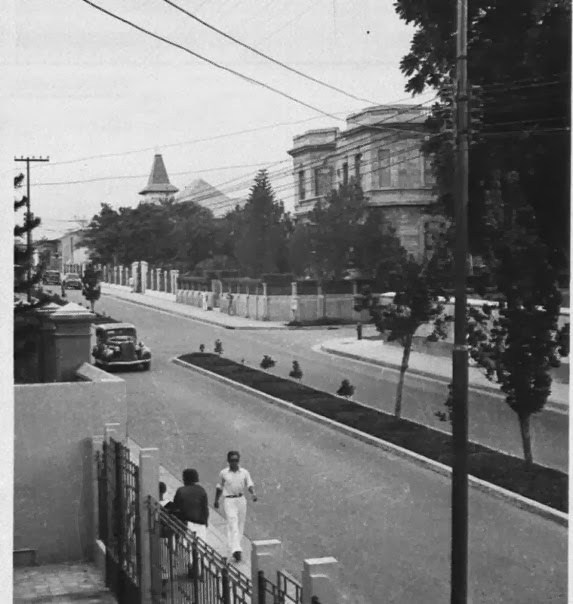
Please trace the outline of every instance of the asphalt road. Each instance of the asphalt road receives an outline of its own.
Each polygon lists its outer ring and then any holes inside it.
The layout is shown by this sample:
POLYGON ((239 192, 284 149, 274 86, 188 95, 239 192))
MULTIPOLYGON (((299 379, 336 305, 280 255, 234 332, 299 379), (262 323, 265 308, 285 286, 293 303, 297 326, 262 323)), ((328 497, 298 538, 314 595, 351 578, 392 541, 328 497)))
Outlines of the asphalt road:
MULTIPOLYGON (((223 342, 224 354, 236 360, 244 359, 247 364, 258 367, 264 354, 269 354, 278 362, 272 373, 287 377, 294 359, 298 361, 304 374, 302 383, 330 392, 335 392, 345 377, 356 387, 355 400, 389 412, 393 412, 398 372, 353 360, 332 356, 311 349, 314 344, 337 337, 348 337, 355 332, 351 326, 334 330, 243 331, 231 330, 179 318, 174 321, 179 327, 174 335, 161 340, 161 346, 172 346, 173 354, 197 351, 202 342, 211 351, 217 337, 223 342)), ((469 391, 469 435, 471 440, 522 458, 522 446, 517 417, 499 396, 483 392, 469 391)), ((535 462, 567 472, 569 451, 568 416, 545 410, 531 418, 532 445, 535 462)), ((447 386, 442 382, 407 373, 405 382, 403 400, 403 417, 447 431, 451 429, 449 423, 438 421, 434 412, 444 410, 443 404, 447 394, 447 386)), ((143 337, 155 346, 153 330, 148 331, 146 319, 151 311, 105 296, 97 306, 120 319, 130 320, 136 316, 143 337)), ((80 295, 73 291, 70 296, 80 295)))
MULTIPOLYGON (((143 445, 160 447, 162 463, 175 473, 188 466, 196 466, 210 495, 228 450, 237 447, 258 486, 260 501, 250 505, 246 533, 252 539, 277 538, 283 542, 284 567, 299 575, 303 558, 332 555, 340 561, 339 589, 342 601, 355 604, 444 602, 449 600, 450 480, 374 448, 171 363, 171 357, 197 349, 202 342, 209 348, 218 336, 228 354, 258 361, 264 353, 275 356, 275 347, 282 352, 279 363, 294 353, 293 335, 297 338, 304 334, 227 331, 105 298, 100 305, 116 318, 135 322, 154 354, 152 371, 121 374, 128 386, 128 434, 143 445)), ((473 603, 515 603, 566 602, 567 568, 567 529, 471 489, 470 498, 470 581, 473 603)), ((331 391, 348 372, 350 363, 316 354, 316 364, 297 351, 304 372, 329 381, 331 391), (330 375, 321 375, 326 366, 330 375)))

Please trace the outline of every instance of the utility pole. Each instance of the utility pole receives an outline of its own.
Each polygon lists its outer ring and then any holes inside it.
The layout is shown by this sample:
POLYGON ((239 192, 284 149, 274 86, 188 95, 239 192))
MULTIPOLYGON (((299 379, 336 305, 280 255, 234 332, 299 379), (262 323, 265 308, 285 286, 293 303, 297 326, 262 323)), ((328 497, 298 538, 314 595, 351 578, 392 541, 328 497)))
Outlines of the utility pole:
POLYGON ((456 73, 456 181, 457 189, 455 201, 456 238, 455 251, 455 296, 453 368, 453 399, 452 430, 453 438, 451 556, 451 604, 466 604, 468 592, 468 354, 466 320, 468 259, 468 226, 467 221, 468 199, 469 142, 467 55, 468 0, 457 0, 456 73))
MULTIPOLYGON (((13 159, 17 162, 26 162, 26 184, 27 188, 26 205, 27 210, 26 211, 25 224, 29 227, 32 218, 30 198, 30 162, 49 162, 49 158, 34 157, 23 157, 13 159)), ((27 228, 27 250, 29 261, 27 273, 28 288, 27 289, 27 302, 31 302, 32 259, 32 236, 31 229, 27 228)))

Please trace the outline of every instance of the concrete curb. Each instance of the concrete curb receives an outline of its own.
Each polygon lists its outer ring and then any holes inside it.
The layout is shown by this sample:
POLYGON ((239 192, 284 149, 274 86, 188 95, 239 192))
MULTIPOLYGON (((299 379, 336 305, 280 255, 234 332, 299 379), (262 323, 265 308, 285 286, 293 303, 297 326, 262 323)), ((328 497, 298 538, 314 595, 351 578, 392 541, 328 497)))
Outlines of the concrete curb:
MULTIPOLYGON (((270 403, 283 408, 366 443, 409 460, 449 478, 452 472, 450 467, 378 438, 324 417, 283 400, 272 396, 235 381, 181 360, 176 357, 171 360, 176 365, 192 370, 270 403)), ((469 483, 480 491, 507 502, 517 507, 552 521, 564 527, 568 527, 568 514, 564 513, 477 478, 469 474, 468 478, 469 483)))
MULTIPOLYGON (((360 355, 331 348, 327 345, 318 344, 320 345, 313 347, 317 350, 330 354, 359 361, 373 365, 400 371, 400 364, 387 361, 360 356, 360 355)), ((420 369, 409 367, 406 373, 417 375, 447 384, 452 380, 441 375, 420 369)), ((549 400, 543 409, 564 415, 569 415, 569 404, 549 400)), ((472 385, 470 382, 469 386, 470 390, 496 395, 502 399, 505 397, 500 392, 499 388, 492 385, 472 385)))
POLYGON ((195 321, 231 330, 287 330, 292 328, 285 326, 265 325, 264 323, 259 326, 237 326, 229 325, 202 317, 193 316, 179 311, 175 309, 168 309, 162 308, 150 302, 149 303, 139 300, 134 300, 121 296, 116 295, 112 292, 105 292, 106 295, 116 299, 155 310, 186 318, 195 321))

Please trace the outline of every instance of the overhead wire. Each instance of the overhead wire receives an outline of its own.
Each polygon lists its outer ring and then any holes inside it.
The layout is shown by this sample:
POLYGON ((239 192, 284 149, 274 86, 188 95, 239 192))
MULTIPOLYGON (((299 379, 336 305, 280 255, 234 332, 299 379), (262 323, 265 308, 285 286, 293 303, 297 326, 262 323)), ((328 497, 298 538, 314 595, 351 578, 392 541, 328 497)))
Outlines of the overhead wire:
POLYGON ((282 62, 261 51, 247 44, 216 27, 208 23, 180 6, 171 0, 162 0, 167 4, 186 15, 190 18, 194 20, 213 31, 226 38, 271 62, 287 70, 308 80, 353 99, 372 104, 377 104, 376 102, 355 95, 344 90, 305 73, 282 62))
POLYGON ((250 83, 264 88, 307 108, 326 116, 335 119, 339 119, 337 116, 312 105, 274 87, 214 61, 186 47, 140 26, 96 4, 90 0, 80 0, 97 10, 113 18, 120 21, 141 32, 189 54, 217 68, 232 74, 250 83))

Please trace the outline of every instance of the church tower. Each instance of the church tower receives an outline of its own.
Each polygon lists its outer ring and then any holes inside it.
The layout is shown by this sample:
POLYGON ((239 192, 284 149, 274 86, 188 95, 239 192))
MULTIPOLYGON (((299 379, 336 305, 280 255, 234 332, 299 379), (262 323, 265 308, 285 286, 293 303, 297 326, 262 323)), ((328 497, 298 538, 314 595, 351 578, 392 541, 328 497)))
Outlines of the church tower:
POLYGON ((175 186, 170 183, 162 156, 161 154, 156 153, 153 162, 148 182, 145 188, 138 193, 142 196, 141 203, 156 203, 166 199, 175 194, 178 190, 175 186))

